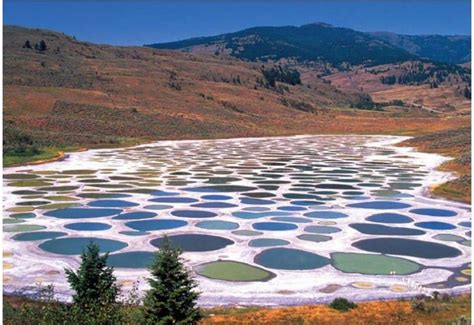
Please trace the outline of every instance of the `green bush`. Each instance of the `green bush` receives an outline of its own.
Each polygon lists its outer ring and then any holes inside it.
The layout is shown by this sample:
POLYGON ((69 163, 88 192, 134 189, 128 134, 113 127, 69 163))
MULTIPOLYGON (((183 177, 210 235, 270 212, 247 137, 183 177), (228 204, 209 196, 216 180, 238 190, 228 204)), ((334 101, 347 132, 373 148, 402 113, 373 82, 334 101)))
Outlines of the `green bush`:
POLYGON ((329 305, 329 307, 336 310, 345 312, 358 307, 357 306, 355 303, 354 303, 344 298, 338 297, 340 298, 335 298, 329 305))

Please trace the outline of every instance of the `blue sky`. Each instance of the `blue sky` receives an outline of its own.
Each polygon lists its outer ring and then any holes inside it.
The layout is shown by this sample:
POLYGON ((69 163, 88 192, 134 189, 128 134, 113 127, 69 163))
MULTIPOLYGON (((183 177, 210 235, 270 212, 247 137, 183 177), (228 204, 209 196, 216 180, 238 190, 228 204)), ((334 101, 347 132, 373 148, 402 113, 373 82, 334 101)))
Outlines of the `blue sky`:
POLYGON ((43 1, 39 0, 4 0, 4 23, 30 27, 51 29, 75 36, 79 39, 99 43, 122 45, 141 45, 147 43, 171 41, 200 36, 206 36, 235 31, 254 26, 267 26, 298 25, 314 22, 325 22, 338 26, 347 27, 362 31, 389 31, 407 34, 470 34, 470 0, 319 0, 307 1, 298 0, 238 1, 223 0, 193 1, 178 0, 172 1, 146 0, 123 1, 104 0, 100 1, 86 0, 43 1))

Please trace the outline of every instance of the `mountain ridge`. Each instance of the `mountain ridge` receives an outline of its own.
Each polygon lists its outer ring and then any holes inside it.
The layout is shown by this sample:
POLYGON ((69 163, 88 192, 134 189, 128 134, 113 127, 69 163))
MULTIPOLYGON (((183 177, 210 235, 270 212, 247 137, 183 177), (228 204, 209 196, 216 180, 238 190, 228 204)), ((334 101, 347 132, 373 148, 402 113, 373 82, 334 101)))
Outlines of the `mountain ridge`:
POLYGON ((172 42, 145 44, 144 46, 165 49, 187 49, 198 46, 218 46, 220 52, 251 61, 295 57, 304 60, 316 61, 322 59, 335 65, 343 63, 376 65, 416 59, 425 59, 453 64, 464 63, 470 59, 470 37, 462 35, 407 35, 388 32, 361 32, 350 28, 340 27, 325 23, 318 22, 296 26, 259 26, 247 28, 239 31, 211 36, 196 37, 172 42), (252 47, 252 40, 260 47, 267 46, 262 50, 258 51, 252 47), (446 46, 451 44, 456 46, 450 49, 450 53, 446 53, 446 46), (339 52, 350 51, 351 58, 339 52), (364 41, 365 47, 361 46, 360 41, 364 41), (313 50, 310 54, 306 49, 313 50), (429 45, 434 41, 438 43, 429 45), (444 54, 439 51, 444 49, 444 54))

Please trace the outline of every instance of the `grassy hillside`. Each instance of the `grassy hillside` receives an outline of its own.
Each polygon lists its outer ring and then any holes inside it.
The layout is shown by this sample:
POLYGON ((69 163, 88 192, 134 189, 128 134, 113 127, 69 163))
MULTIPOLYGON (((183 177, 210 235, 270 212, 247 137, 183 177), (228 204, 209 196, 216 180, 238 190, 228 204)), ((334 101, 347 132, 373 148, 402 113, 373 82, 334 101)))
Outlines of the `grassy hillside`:
POLYGON ((371 35, 346 28, 341 28, 322 23, 317 23, 299 26, 267 27, 256 27, 232 33, 209 37, 196 38, 175 42, 146 45, 150 47, 165 49, 184 49, 199 46, 211 47, 218 53, 227 53, 238 58, 252 61, 261 60, 279 60, 283 58, 293 58, 299 61, 324 61, 336 66, 345 63, 355 65, 362 64, 375 65, 405 61, 416 57, 412 54, 385 41, 371 35))
POLYGON ((454 64, 459 64, 471 61, 471 36, 449 35, 404 35, 386 32, 380 32, 371 34, 386 41, 395 46, 403 49, 411 53, 420 57, 430 59, 436 61, 454 64))
POLYGON ((454 159, 447 162, 440 166, 440 170, 454 172, 458 178, 443 184, 437 184, 432 190, 433 194, 455 200, 461 201, 467 203, 471 203, 471 127, 456 129, 446 130, 423 136, 416 137, 403 142, 401 145, 412 146, 423 152, 431 152, 453 157, 454 159))
POLYGON ((404 35, 386 32, 372 33, 361 32, 346 28, 342 28, 323 23, 314 23, 300 26, 255 27, 235 32, 215 36, 194 38, 178 41, 164 43, 150 44, 145 46, 163 49, 177 49, 189 51, 202 51, 212 54, 229 54, 235 57, 252 61, 278 60, 284 58, 291 58, 300 61, 323 61, 340 67, 344 64, 358 65, 363 64, 369 66, 399 62, 416 59, 424 59, 452 64, 460 64, 470 61, 471 41, 469 36, 419 35, 404 35))
POLYGON ((318 76, 305 74, 297 84, 276 81, 274 85, 269 85, 263 72, 273 66, 246 62, 223 56, 197 55, 137 47, 118 47, 80 42, 64 34, 43 30, 6 26, 4 32, 4 128, 8 128, 8 136, 3 139, 7 157, 13 156, 14 161, 29 154, 67 147, 115 146, 159 139, 191 139, 333 133, 386 133, 409 134, 439 130, 469 124, 467 117, 450 117, 417 109, 403 110, 390 108, 377 111, 354 109, 349 107, 372 108, 371 99, 357 90, 341 90, 318 76))

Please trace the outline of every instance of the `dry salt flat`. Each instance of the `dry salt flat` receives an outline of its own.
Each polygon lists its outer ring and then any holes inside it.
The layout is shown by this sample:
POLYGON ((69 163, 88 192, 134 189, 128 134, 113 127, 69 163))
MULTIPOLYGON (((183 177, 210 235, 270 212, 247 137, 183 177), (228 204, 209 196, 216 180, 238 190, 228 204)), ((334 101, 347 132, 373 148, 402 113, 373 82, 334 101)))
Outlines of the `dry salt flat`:
POLYGON ((339 295, 356 300, 393 298, 433 292, 465 292, 471 288, 471 206, 429 197, 427 189, 432 185, 451 179, 450 174, 434 170, 448 158, 393 146, 406 137, 349 135, 345 136, 308 136, 192 141, 162 141, 130 148, 95 150, 70 154, 64 161, 39 165, 4 169, 4 291, 35 294, 39 286, 53 283, 59 298, 67 300, 70 294, 64 275, 64 267, 78 267, 81 250, 92 240, 110 254, 110 262, 125 292, 135 285, 146 290, 147 266, 165 234, 182 249, 185 263, 194 273, 201 292, 200 304, 204 306, 227 305, 288 305, 326 302, 339 295))

